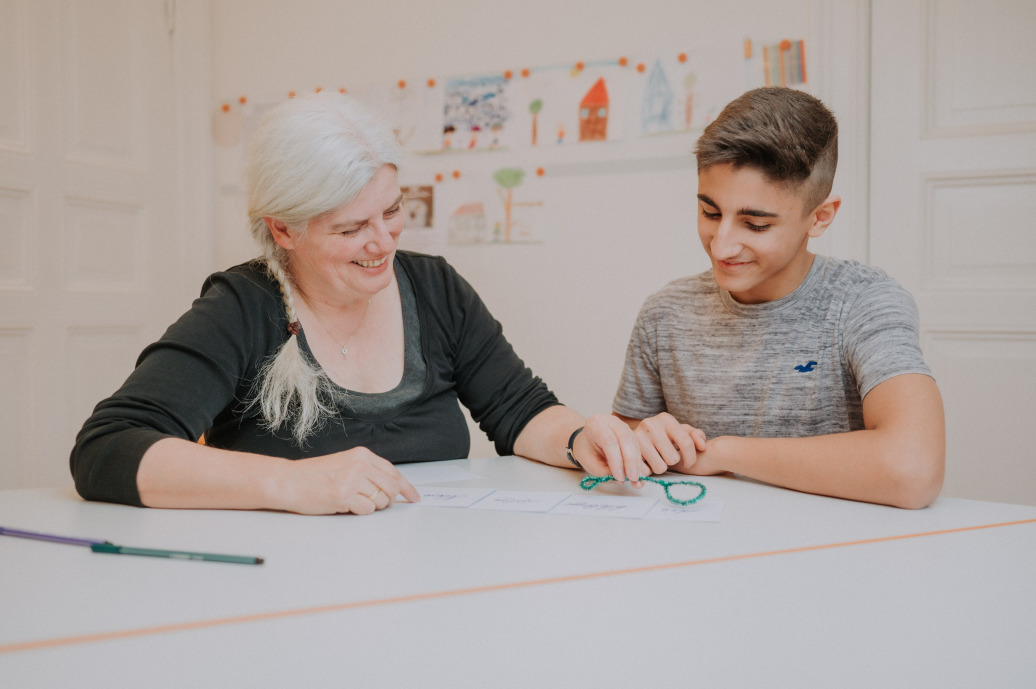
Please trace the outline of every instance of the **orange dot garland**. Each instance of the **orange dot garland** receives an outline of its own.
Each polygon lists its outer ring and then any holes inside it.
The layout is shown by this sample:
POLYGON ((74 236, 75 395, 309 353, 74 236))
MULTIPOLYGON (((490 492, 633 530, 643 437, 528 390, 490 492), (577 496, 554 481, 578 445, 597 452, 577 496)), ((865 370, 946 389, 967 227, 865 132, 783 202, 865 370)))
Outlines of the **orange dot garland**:
MULTIPOLYGON (((619 56, 614 62, 594 62, 593 65, 606 64, 616 64, 621 67, 626 67, 633 64, 628 56, 619 56)), ((572 76, 578 76, 586 70, 587 63, 583 61, 576 61, 571 68, 572 76)), ((746 59, 751 56, 753 49, 752 41, 746 39, 744 43, 744 50, 746 59)), ((682 64, 687 63, 689 58, 687 52, 681 52, 676 55, 676 61, 682 64)), ((523 78, 529 78, 533 70, 525 66, 516 72, 523 78)), ((516 75, 515 71, 508 69, 502 72, 503 78, 508 81, 512 80, 516 75)), ((438 84, 437 78, 431 77, 424 80, 428 88, 435 88, 438 84)), ((779 50, 789 50, 793 42, 786 39, 779 43, 779 50)), ((644 62, 635 63, 635 68, 638 73, 645 73, 648 67, 644 62)), ((399 79, 396 83, 397 87, 402 90, 407 88, 408 82, 404 79, 399 79)), ((296 98, 297 90, 289 90, 286 98, 296 98)), ((248 99, 243 95, 237 99, 240 105, 245 105, 248 99)), ((223 112, 229 112, 231 105, 225 104, 220 107, 223 112)), ((324 86, 316 86, 313 93, 320 93, 324 90, 324 86)), ((346 94, 348 90, 344 87, 340 87, 336 90, 341 94, 346 94)))

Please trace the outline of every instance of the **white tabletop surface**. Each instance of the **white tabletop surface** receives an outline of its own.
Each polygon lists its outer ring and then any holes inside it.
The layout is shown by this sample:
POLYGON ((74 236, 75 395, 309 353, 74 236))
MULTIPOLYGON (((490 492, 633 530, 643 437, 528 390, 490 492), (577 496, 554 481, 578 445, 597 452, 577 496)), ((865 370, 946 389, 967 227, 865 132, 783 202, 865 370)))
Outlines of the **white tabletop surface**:
MULTIPOLYGON (((257 566, 95 554, 84 548, 0 536, 0 687, 693 687, 1036 687, 1036 507, 940 498, 930 509, 910 511, 803 494, 733 477, 705 477, 706 501, 723 504, 721 522, 697 523, 518 513, 399 504, 372 516, 310 517, 270 512, 152 510, 81 501, 71 489, 0 491, 0 526, 110 541, 119 545, 263 556, 266 563, 257 566)), ((442 485, 581 494, 579 473, 512 458, 453 461, 478 478, 442 485)), ((636 489, 609 484, 593 494, 663 496, 657 485, 636 489)))

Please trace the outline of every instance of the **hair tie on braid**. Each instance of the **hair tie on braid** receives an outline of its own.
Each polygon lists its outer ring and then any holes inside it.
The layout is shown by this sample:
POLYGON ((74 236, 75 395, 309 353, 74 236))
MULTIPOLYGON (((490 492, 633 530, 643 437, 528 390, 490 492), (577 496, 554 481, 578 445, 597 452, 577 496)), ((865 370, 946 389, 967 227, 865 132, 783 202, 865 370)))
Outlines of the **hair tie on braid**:
POLYGON ((291 335, 296 336, 300 333, 300 323, 297 319, 287 325, 287 330, 291 335))

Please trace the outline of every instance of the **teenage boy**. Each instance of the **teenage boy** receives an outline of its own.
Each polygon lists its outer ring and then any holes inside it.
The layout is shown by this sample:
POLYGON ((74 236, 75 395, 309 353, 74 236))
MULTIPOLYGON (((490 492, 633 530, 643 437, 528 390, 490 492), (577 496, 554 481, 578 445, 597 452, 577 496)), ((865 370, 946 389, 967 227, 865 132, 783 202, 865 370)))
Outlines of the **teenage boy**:
POLYGON ((713 269, 672 282, 646 300, 634 326, 613 411, 636 431, 644 460, 656 474, 668 469, 698 475, 731 472, 800 491, 910 508, 922 508, 935 500, 943 481, 945 454, 944 416, 940 394, 918 346, 918 311, 909 293, 880 269, 809 253, 806 243, 829 228, 842 201, 831 193, 837 160, 837 125, 833 114, 816 98, 791 88, 760 88, 731 102, 701 136, 695 148, 698 172, 698 232, 713 269))

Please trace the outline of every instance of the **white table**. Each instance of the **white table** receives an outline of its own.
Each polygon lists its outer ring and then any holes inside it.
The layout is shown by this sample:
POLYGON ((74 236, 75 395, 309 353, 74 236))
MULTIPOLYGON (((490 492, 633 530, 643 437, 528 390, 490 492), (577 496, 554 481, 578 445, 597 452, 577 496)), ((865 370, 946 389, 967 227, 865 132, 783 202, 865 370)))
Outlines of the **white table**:
MULTIPOLYGON (((264 556, 266 564, 255 566, 96 554, 79 547, 0 537, 0 687, 852 687, 1036 687, 1036 507, 941 498, 928 510, 910 511, 808 495, 729 477, 706 477, 707 501, 723 501, 721 523, 689 523, 482 511, 399 504, 373 516, 308 517, 270 512, 150 510, 81 501, 71 489, 0 491, 0 525, 137 546, 264 556)), ((578 473, 511 458, 455 461, 481 478, 458 485, 580 494, 578 473)), ((608 484, 594 494, 637 494, 634 489, 608 484)), ((662 496, 658 486, 647 486, 641 494, 662 496)))

